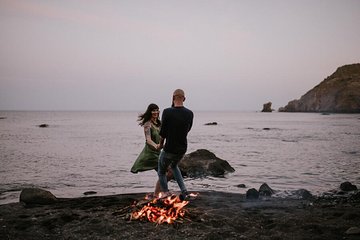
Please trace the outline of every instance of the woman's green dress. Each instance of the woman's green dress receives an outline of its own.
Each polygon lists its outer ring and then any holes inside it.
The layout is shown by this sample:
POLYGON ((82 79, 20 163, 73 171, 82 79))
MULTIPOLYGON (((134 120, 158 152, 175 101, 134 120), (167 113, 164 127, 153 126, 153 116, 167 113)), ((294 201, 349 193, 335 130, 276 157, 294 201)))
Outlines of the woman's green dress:
MULTIPOLYGON (((145 142, 145 145, 142 151, 137 158, 131 169, 131 173, 136 173, 149 170, 157 170, 158 166, 158 159, 160 152, 160 151, 155 150, 151 147, 145 142)), ((154 126, 149 122, 145 123, 146 124, 150 124, 151 126, 150 128, 151 136, 152 141, 159 145, 160 139, 160 134, 159 136, 160 129, 154 126)))

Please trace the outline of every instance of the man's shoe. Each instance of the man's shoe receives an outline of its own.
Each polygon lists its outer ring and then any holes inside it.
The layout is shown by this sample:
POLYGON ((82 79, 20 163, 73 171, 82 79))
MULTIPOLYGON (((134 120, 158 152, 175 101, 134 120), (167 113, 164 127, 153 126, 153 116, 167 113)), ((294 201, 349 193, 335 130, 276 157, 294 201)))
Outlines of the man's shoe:
POLYGON ((189 193, 186 191, 182 192, 179 196, 179 199, 182 201, 188 200, 189 198, 189 193))

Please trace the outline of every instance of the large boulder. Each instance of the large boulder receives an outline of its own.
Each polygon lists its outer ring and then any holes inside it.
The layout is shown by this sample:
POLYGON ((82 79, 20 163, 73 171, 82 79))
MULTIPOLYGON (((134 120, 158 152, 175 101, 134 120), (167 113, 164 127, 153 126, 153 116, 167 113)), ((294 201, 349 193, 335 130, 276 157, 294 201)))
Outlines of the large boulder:
POLYGON ((186 154, 179 164, 179 167, 183 175, 189 177, 200 177, 209 176, 220 177, 227 173, 236 171, 227 161, 226 161, 219 158, 215 156, 215 154, 205 149, 199 149, 194 152, 186 154))
POLYGON ((20 195, 20 202, 22 202, 26 204, 49 204, 53 203, 57 201, 57 198, 50 192, 49 191, 37 188, 26 188, 24 189, 23 189, 20 195))
POLYGON ((333 74, 325 79, 319 84, 309 91, 298 100, 292 100, 284 107, 279 108, 279 111, 286 112, 324 112, 347 113, 360 113, 360 63, 347 65, 338 68, 333 74))

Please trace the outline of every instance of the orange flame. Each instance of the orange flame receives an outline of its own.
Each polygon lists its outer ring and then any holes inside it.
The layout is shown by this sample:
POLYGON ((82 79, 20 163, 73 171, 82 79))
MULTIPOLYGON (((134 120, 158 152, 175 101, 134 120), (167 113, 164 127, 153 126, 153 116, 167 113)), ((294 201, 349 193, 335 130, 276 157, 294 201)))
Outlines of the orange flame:
POLYGON ((131 219, 140 220, 147 220, 154 223, 159 224, 166 223, 171 224, 180 217, 182 217, 185 215, 185 211, 184 207, 190 202, 188 201, 181 201, 178 196, 174 195, 169 196, 162 199, 160 194, 159 198, 155 198, 144 206, 138 211, 132 212, 131 219))

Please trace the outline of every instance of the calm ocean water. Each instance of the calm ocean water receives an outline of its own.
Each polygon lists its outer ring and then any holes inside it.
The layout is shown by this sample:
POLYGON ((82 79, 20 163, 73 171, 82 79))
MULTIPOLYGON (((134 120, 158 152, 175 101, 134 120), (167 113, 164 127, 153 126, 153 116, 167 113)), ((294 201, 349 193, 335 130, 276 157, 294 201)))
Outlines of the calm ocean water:
MULTIPOLYGON (((324 115, 316 113, 289 113, 231 112, 194 112, 195 116, 193 128, 189 135, 189 144, 188 153, 200 149, 208 149, 231 164, 236 171, 221 178, 186 179, 185 183, 190 191, 213 190, 245 193, 248 188, 257 188, 265 182, 274 189, 285 193, 304 188, 316 195, 337 188, 344 180, 360 186, 360 114, 336 114, 324 115), (205 122, 218 122, 217 126, 205 126, 205 122), (237 184, 245 184, 247 188, 238 188, 237 184)), ((26 187, 39 187, 49 190, 58 197, 80 197, 87 191, 96 191, 98 195, 102 195, 153 191, 157 176, 155 171, 133 174, 129 170, 144 144, 143 130, 136 122, 138 112, 0 112, 0 204, 18 201, 20 190, 26 187), (38 124, 49 124, 49 128, 39 128, 38 124)), ((170 190, 179 191, 176 183, 170 182, 170 190)))

